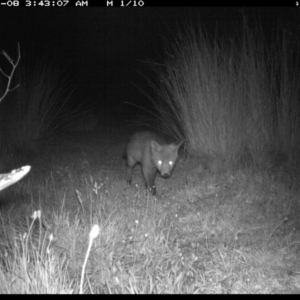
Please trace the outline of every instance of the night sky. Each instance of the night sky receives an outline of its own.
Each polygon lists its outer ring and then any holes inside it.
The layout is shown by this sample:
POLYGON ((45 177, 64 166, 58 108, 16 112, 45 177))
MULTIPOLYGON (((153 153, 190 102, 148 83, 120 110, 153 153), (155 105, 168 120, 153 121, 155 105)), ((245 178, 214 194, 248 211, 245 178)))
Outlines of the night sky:
MULTIPOLYGON (((298 8, 224 8, 187 8, 183 7, 169 8, 150 7, 138 8, 0 8, 0 50, 4 49, 11 57, 16 58, 17 54, 17 41, 21 46, 22 59, 33 63, 45 55, 59 67, 69 79, 74 90, 72 101, 77 102, 85 102, 103 114, 108 111, 117 117, 122 113, 127 113, 128 108, 123 102, 132 102, 142 106, 148 101, 136 86, 151 94, 146 82, 141 73, 147 76, 152 76, 147 65, 142 62, 148 60, 161 62, 164 56, 163 37, 169 37, 176 34, 177 28, 182 26, 184 20, 200 21, 205 31, 213 35, 216 27, 225 36, 241 28, 243 13, 248 19, 250 26, 260 21, 267 37, 272 35, 277 26, 284 27, 292 34, 299 36, 300 31, 300 12, 298 8)), ((2 57, 0 63, 4 63, 2 57)))

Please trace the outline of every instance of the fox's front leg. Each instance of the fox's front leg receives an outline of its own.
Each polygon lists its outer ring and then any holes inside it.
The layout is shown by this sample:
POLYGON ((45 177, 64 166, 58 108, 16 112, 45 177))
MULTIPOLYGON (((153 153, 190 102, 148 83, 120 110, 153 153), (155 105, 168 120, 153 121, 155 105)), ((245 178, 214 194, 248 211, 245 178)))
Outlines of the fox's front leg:
POLYGON ((156 171, 157 173, 156 168, 151 168, 150 170, 146 168, 143 168, 142 172, 145 180, 145 185, 147 190, 154 196, 156 195, 156 187, 154 181, 155 183, 156 171))

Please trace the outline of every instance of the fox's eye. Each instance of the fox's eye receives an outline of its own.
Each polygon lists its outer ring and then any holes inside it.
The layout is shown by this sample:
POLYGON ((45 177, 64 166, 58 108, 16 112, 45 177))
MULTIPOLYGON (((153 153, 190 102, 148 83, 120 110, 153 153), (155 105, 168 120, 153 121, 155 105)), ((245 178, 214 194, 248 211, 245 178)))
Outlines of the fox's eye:
POLYGON ((162 161, 160 159, 158 162, 159 165, 162 165, 162 161))
POLYGON ((173 166, 171 165, 173 165, 173 161, 169 161, 169 165, 173 166))

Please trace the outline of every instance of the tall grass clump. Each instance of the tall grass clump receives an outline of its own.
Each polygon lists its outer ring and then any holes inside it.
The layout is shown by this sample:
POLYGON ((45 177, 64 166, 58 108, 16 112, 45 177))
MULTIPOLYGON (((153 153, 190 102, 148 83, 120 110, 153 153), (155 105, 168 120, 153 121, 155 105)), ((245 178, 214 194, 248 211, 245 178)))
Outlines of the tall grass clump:
POLYGON ((274 90, 275 117, 276 123, 275 142, 278 149, 286 154, 291 162, 295 162, 299 156, 300 134, 300 74, 299 45, 299 40, 290 38, 289 39, 285 31, 283 32, 279 46, 281 46, 276 53, 276 56, 274 60, 274 74, 272 82, 273 92, 274 90))
POLYGON ((36 151, 40 141, 44 140, 55 133, 64 126, 65 121, 71 113, 66 108, 66 104, 71 94, 66 87, 67 83, 60 72, 52 65, 47 62, 46 59, 42 59, 32 66, 26 63, 20 65, 20 69, 17 70, 14 81, 21 85, 15 90, 8 94, 6 102, 3 106, 5 113, 5 130, 6 142, 14 148, 21 149, 26 149, 36 151))
MULTIPOLYGON (((299 100, 299 87, 293 90, 292 86, 297 84, 299 69, 296 73, 291 71, 292 63, 287 64, 289 50, 285 42, 277 42, 276 46, 281 45, 282 49, 270 46, 266 41, 261 29, 250 30, 245 20, 240 35, 223 38, 216 33, 215 37, 210 37, 204 33, 200 26, 187 25, 184 30, 179 31, 177 39, 165 51, 166 55, 163 65, 155 65, 154 69, 158 77, 158 83, 150 83, 159 96, 160 102, 153 100, 158 112, 165 131, 174 136, 180 136, 184 135, 188 142, 190 152, 221 158, 225 165, 231 165, 240 157, 251 154, 254 159, 260 152, 274 144, 276 139, 278 144, 278 132, 281 139, 279 143, 290 144, 297 132, 298 122, 294 110, 297 96, 299 100), (280 73, 279 82, 281 86, 278 95, 278 72, 280 73), (291 125, 293 129, 293 137, 290 132, 291 125), (284 138, 289 134, 289 140, 284 138)), ((299 115, 298 105, 296 110, 299 115)))
POLYGON ((67 266, 65 260, 54 253, 52 245, 53 243, 53 234, 45 234, 43 227, 41 216, 41 211, 35 211, 33 215, 30 224, 27 220, 27 224, 12 224, 7 217, 0 214, 0 218, 2 226, 1 236, 3 241, 1 248, 0 287, 0 293, 11 294, 11 293, 38 294, 68 294, 73 293, 73 289, 71 288, 72 282, 68 277, 67 270, 67 266))

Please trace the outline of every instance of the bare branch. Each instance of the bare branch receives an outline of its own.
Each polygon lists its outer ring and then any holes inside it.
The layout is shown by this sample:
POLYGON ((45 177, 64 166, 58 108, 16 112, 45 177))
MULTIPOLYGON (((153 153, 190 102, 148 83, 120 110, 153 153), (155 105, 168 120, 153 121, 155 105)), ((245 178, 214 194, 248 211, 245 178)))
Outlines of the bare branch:
POLYGON ((18 58, 15 64, 13 61, 7 53, 3 50, 2 49, 1 55, 2 53, 5 57, 13 67, 11 72, 9 75, 5 74, 3 70, 0 67, 0 71, 7 79, 8 77, 8 83, 6 89, 4 93, 0 98, 0 102, 4 99, 8 92, 12 91, 19 87, 19 84, 14 87, 15 88, 10 88, 11 81, 16 68, 18 65, 21 57, 20 50, 20 46, 18 42, 18 58))
POLYGON ((9 78, 9 76, 5 74, 3 70, 0 68, 0 72, 6 77, 9 78))

